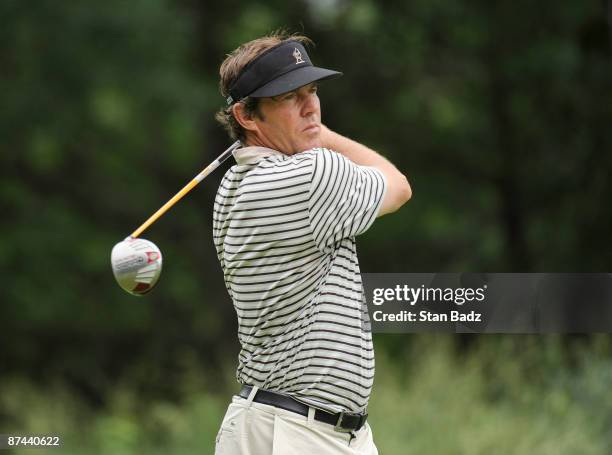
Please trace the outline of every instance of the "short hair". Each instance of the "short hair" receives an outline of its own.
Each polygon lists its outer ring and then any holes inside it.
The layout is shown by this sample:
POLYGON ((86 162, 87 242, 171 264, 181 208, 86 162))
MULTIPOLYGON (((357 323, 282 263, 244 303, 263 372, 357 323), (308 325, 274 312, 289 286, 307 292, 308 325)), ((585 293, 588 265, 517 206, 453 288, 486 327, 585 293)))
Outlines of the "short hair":
MULTIPOLYGON (((219 70, 220 78, 219 89, 224 100, 229 96, 229 92, 244 68, 247 65, 257 57, 269 49, 287 41, 296 41, 305 45, 313 44, 312 40, 305 36, 297 34, 290 34, 284 30, 279 30, 273 32, 268 35, 248 42, 241 45, 229 54, 222 63, 219 70)), ((244 142, 246 134, 245 130, 234 117, 232 110, 232 105, 221 108, 216 114, 215 118, 226 130, 233 140, 239 139, 244 142)), ((258 110, 259 106, 259 98, 252 98, 248 96, 238 102, 244 103, 246 115, 260 115, 258 110)))

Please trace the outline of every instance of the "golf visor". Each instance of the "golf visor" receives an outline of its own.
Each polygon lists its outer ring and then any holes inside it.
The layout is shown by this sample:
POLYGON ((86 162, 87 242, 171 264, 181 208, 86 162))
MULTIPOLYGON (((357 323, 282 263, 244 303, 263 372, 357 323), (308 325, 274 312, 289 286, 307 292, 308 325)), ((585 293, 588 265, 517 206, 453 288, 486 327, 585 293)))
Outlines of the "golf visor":
POLYGON ((296 41, 287 41, 267 50, 252 61, 244 68, 232 86, 226 101, 230 105, 248 96, 253 97, 271 97, 285 93, 315 81, 340 77, 343 73, 313 66, 309 57, 303 45, 296 41))

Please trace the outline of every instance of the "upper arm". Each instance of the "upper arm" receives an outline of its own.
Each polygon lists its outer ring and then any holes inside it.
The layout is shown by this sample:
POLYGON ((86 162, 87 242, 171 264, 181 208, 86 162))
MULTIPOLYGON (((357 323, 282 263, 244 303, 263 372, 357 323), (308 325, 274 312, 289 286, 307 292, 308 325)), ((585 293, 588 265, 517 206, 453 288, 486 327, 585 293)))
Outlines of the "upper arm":
POLYGON ((327 149, 318 149, 314 154, 313 160, 312 181, 309 197, 309 216, 315 242, 322 251, 343 239, 356 236, 366 231, 371 225, 378 214, 384 201, 387 188, 386 178, 380 170, 370 167, 358 166, 343 156, 327 149))

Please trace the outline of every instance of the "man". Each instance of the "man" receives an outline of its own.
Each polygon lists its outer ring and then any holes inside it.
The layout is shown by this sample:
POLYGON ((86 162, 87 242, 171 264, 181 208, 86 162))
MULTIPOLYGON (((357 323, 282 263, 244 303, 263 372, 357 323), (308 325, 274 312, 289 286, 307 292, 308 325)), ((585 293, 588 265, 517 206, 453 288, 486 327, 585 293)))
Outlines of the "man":
POLYGON ((215 247, 238 318, 238 336, 241 346, 236 379, 243 386, 228 408, 216 440, 216 454, 378 454, 365 414, 374 376, 374 357, 354 238, 368 229, 376 217, 395 211, 411 198, 411 189, 405 177, 390 162, 372 150, 323 126, 316 82, 339 77, 341 73, 313 66, 305 49, 306 37, 275 34, 246 43, 231 53, 222 64, 220 88, 228 103, 216 117, 244 146, 233 153, 237 163, 225 174, 215 198, 213 230, 215 247))

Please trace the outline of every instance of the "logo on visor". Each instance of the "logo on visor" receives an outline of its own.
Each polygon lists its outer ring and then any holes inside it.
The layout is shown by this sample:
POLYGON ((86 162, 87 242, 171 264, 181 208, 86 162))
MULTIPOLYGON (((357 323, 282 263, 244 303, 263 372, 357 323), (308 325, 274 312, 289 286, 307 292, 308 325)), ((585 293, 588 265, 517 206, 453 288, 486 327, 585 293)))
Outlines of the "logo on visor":
POLYGON ((296 64, 305 63, 303 59, 302 60, 302 55, 298 48, 294 48, 293 54, 292 54, 293 56, 296 60, 296 64))

